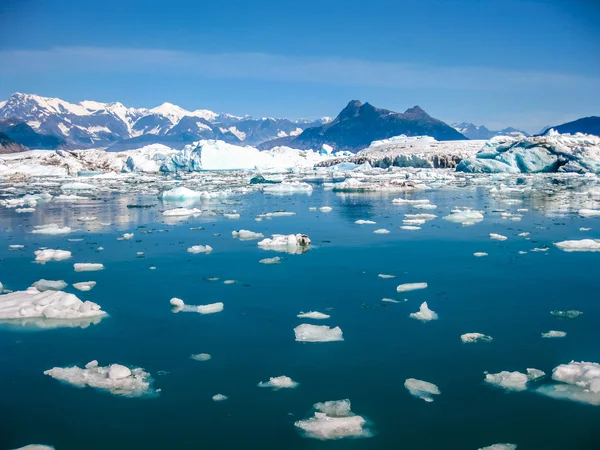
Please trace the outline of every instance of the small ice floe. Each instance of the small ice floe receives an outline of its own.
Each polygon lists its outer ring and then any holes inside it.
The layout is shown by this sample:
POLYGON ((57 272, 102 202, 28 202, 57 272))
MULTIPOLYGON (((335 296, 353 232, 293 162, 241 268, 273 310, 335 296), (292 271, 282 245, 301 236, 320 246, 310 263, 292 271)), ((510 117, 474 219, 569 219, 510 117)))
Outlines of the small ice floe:
POLYGON ((213 250, 212 246, 206 245, 195 245, 193 246, 188 248, 186 252, 193 254, 198 254, 203 253, 207 254, 211 253, 213 250))
POLYGON ((241 240, 252 240, 261 239, 265 236, 261 233, 254 232, 247 230, 242 230, 244 229, 237 231, 232 231, 232 236, 233 238, 237 238, 241 240))
POLYGON ((527 254, 529 252, 525 251, 519 251, 518 253, 521 255, 527 254))
POLYGON ((279 257, 274 257, 272 258, 266 258, 259 260, 259 263, 267 265, 278 264, 281 262, 281 258, 279 257))
POLYGON ((22 249, 26 246, 18 244, 17 244, 11 244, 13 245, 9 245, 9 250, 17 250, 22 249))
POLYGON ((192 359, 196 361, 204 362, 209 360, 212 358, 210 354, 206 353, 200 353, 198 354, 194 354, 190 355, 190 359, 192 359))
POLYGON ((351 410, 351 404, 349 399, 344 400, 330 401, 314 404, 313 407, 316 411, 313 417, 308 419, 295 422, 295 426, 304 432, 304 435, 309 438, 324 440, 335 440, 345 438, 354 438, 369 437, 373 434, 366 428, 367 422, 363 417, 354 414, 351 410))
POLYGON ((476 333, 466 333, 460 336, 463 343, 488 342, 493 340, 493 338, 484 334, 474 332, 476 333))
POLYGON ((579 216, 584 217, 582 218, 587 218, 600 216, 600 210, 590 209, 580 209, 578 212, 579 216))
POLYGON ((275 217, 285 217, 292 216, 296 214, 295 212, 283 211, 277 211, 270 213, 266 213, 259 215, 259 217, 263 217, 269 219, 275 217))
POLYGON ((359 219, 355 221, 355 224, 362 225, 369 225, 376 224, 376 222, 375 221, 359 219))
POLYGON ((484 257, 488 256, 488 253, 482 252, 475 252, 473 255, 473 256, 478 257, 484 257))
POLYGON ((378 274, 378 277, 384 279, 391 279, 396 278, 396 276, 391 274, 378 274))
POLYGON ((464 210, 456 209, 451 211, 451 214, 442 218, 446 220, 455 223, 460 223, 463 225, 473 225, 477 223, 482 221, 484 218, 483 214, 479 211, 471 210, 468 209, 464 210))
POLYGON ((521 232, 523 233, 519 233, 518 236, 521 237, 527 237, 531 234, 528 232, 521 232))
POLYGON ((404 217, 405 217, 404 222, 406 223, 409 221, 416 221, 415 224, 420 224, 424 223, 428 221, 434 220, 437 216, 433 214, 424 213, 421 213, 417 214, 405 214, 404 217))
POLYGON ((541 334, 542 338, 562 338, 566 336, 567 334, 566 332, 554 330, 551 330, 547 332, 541 334))
POLYGON ((17 291, 0 296, 0 321, 21 321, 25 323, 30 323, 41 328, 46 328, 87 326, 95 321, 78 320, 80 319, 99 318, 106 315, 98 304, 88 301, 83 302, 73 294, 57 290, 40 291, 33 286, 24 291, 17 291))
POLYGON ((228 219, 238 219, 240 218, 240 214, 238 213, 223 213, 223 217, 227 218, 228 219))
POLYGON ((420 290, 424 289, 428 287, 428 284, 425 282, 421 282, 417 283, 408 283, 402 284, 396 287, 397 292, 407 292, 416 290, 420 290))
POLYGON ((61 186, 61 190, 65 191, 74 190, 93 190, 97 189, 97 186, 91 184, 79 182, 73 182, 71 183, 66 183, 61 186))
POLYGON ((307 183, 300 182, 294 181, 296 182, 285 182, 274 184, 268 184, 263 187, 263 192, 269 194, 281 195, 294 194, 311 194, 313 190, 312 186, 307 183))
POLYGON ((373 233, 378 234, 389 234, 390 232, 389 230, 385 229, 376 229, 378 230, 374 230, 373 233))
POLYGON ((44 264, 49 261, 61 261, 70 258, 72 255, 70 251, 59 250, 53 249, 45 249, 41 250, 36 250, 34 253, 35 257, 35 261, 39 263, 44 264))
POLYGON ((437 205, 431 204, 412 204, 411 206, 416 209, 428 210, 432 210, 437 209, 437 205))
POLYGON ((421 227, 412 225, 404 225, 399 227, 400 229, 410 231, 416 231, 421 229, 421 227))
POLYGON ((214 395, 212 398, 212 400, 216 402, 220 402, 224 401, 228 399, 228 397, 224 395, 219 393, 219 394, 214 395))
POLYGON ((131 369, 125 366, 118 364, 112 364, 108 366, 100 366, 96 360, 87 363, 84 369, 77 366, 63 368, 59 367, 44 371, 44 374, 63 382, 79 388, 83 388, 88 386, 97 389, 107 391, 112 394, 128 397, 138 397, 157 394, 159 392, 151 388, 152 380, 150 374, 141 368, 137 368, 131 369))
POLYGON ((204 198, 209 198, 206 192, 195 191, 185 187, 178 187, 168 190, 164 191, 158 196, 164 201, 178 201, 199 199, 204 198))
POLYGON ((235 280, 231 280, 232 279, 228 280, 224 280, 223 283, 223 284, 228 285, 232 285, 237 283, 239 281, 235 280))
POLYGON ((555 246, 562 250, 566 252, 600 252, 600 239, 583 239, 581 240, 568 240, 556 243, 555 242, 555 246))
POLYGON ((401 301, 394 299, 388 298, 384 298, 380 301, 388 303, 401 303, 401 301))
POLYGON ((83 217, 78 217, 77 220, 81 222, 90 222, 96 220, 97 218, 93 216, 81 216, 83 217))
POLYGON ((133 238, 134 237, 134 233, 124 233, 121 238, 117 238, 117 240, 129 240, 133 238))
POLYGON ((308 312, 302 312, 297 315, 298 318, 304 318, 320 320, 325 319, 329 319, 330 315, 315 311, 312 311, 308 312))
POLYGON ((504 371, 494 374, 486 373, 485 382, 502 388, 507 390, 518 391, 523 391, 527 389, 527 382, 543 377, 545 373, 537 369, 527 368, 527 374, 515 371, 514 372, 504 371))
POLYGON ((338 327, 331 328, 328 326, 320 326, 308 324, 302 324, 294 328, 295 336, 295 340, 301 342, 324 342, 343 341, 343 331, 338 327))
POLYGON ((592 228, 581 227, 580 226, 579 231, 585 232, 588 231, 592 230, 590 229, 592 228))
POLYGON ((481 450, 514 450, 518 449, 516 444, 502 443, 498 443, 500 444, 495 444, 478 449, 481 450))
POLYGON ((425 322, 438 319, 438 314, 428 308, 427 302, 423 302, 420 307, 419 311, 415 313, 411 313, 408 317, 415 319, 425 322))
POLYGON ((190 209, 186 208, 176 208, 172 209, 166 210, 162 213, 163 216, 168 217, 177 217, 196 216, 201 214, 201 210, 194 208, 190 209))
POLYGON ((289 377, 285 376, 279 376, 277 377, 270 377, 269 382, 261 382, 257 384, 260 387, 272 388, 274 390, 289 388, 294 388, 300 385, 289 377))
POLYGON ((564 311, 558 310, 554 310, 550 312, 550 314, 556 317, 566 319, 575 319, 583 315, 583 312, 576 310, 568 310, 564 311))
POLYGON ((196 312, 204 315, 209 314, 217 313, 223 311, 225 305, 221 302, 217 302, 212 304, 202 305, 188 305, 184 303, 184 301, 178 298, 173 298, 169 301, 172 306, 172 312, 196 312))
POLYGON ((394 204, 400 204, 421 205, 428 204, 431 202, 427 199, 419 199, 415 200, 409 199, 400 198, 396 198, 392 200, 393 205, 394 204))
POLYGON ((28 207, 24 208, 17 208, 16 207, 15 212, 20 214, 25 213, 30 213, 35 212, 35 208, 31 207, 28 207))
POLYGON ((56 196, 53 201, 66 202, 71 202, 83 200, 89 200, 89 198, 84 196, 80 196, 75 194, 63 194, 56 196))
POLYGON ((435 384, 412 378, 410 378, 405 381, 404 385, 406 389, 410 392, 410 394, 427 402, 433 402, 434 400, 433 395, 440 395, 441 393, 439 389, 435 384))
POLYGON ((74 269, 76 272, 93 271, 99 271, 104 269, 104 265, 100 263, 75 263, 74 265, 74 269))
POLYGON ((309 207, 309 211, 315 211, 318 209, 315 207, 309 207))
POLYGON ((68 238, 67 241, 70 242, 81 242, 85 240, 82 238, 68 238))
POLYGON ((271 238, 266 238, 256 244, 263 250, 269 250, 294 254, 298 254, 306 252, 310 245, 310 239, 307 235, 299 234, 282 235, 278 234, 274 234, 271 238))
POLYGON ((530 250, 533 252, 547 252, 549 249, 549 247, 537 247, 530 250))
POLYGON ((328 206, 322 206, 324 207, 320 207, 319 210, 321 212, 327 213, 332 211, 332 208, 328 206))
POLYGON ((40 444, 30 444, 13 450, 55 450, 55 448, 54 447, 40 444))
POLYGON ((32 284, 32 286, 41 292, 52 290, 53 291, 60 291, 69 285, 63 280, 57 280, 57 281, 41 279, 32 284))
POLYGON ((538 388, 537 392, 556 399, 564 399, 594 405, 600 405, 600 364, 589 362, 578 362, 572 361, 568 364, 562 364, 553 369, 552 378, 560 384, 545 385, 538 388))
POLYGON ((32 232, 33 234, 54 235, 61 235, 71 233, 72 229, 68 226, 60 227, 58 224, 52 223, 50 224, 35 226, 32 232))
POLYGON ((499 234, 494 233, 490 233, 489 235, 490 239, 494 240, 503 241, 504 241, 508 239, 507 237, 499 234))
POLYGON ((74 283, 73 286, 76 289, 80 291, 90 291, 97 283, 94 281, 88 281, 86 282, 82 282, 74 283))

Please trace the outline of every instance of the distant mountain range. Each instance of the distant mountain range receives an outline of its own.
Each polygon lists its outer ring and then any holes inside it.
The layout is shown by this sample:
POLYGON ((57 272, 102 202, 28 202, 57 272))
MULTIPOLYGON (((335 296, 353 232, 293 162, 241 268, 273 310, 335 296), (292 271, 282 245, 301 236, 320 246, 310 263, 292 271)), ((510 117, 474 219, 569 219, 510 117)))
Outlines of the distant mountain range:
POLYGON ((600 136, 600 116, 591 116, 589 117, 582 118, 574 121, 555 126, 545 128, 540 134, 545 134, 551 129, 553 129, 560 133, 566 133, 573 134, 578 132, 600 136))
POLYGON ((453 123, 452 127, 468 138, 475 140, 487 140, 497 136, 511 136, 515 137, 528 136, 530 135, 524 131, 510 127, 497 131, 490 130, 486 127, 482 125, 475 125, 472 123, 463 122, 461 123, 453 123))
POLYGON ((344 108, 334 120, 318 127, 308 128, 296 137, 282 138, 262 144, 259 148, 265 149, 280 145, 285 145, 301 149, 318 149, 324 144, 330 145, 334 150, 348 150, 354 152, 369 146, 372 141, 384 139, 403 134, 407 136, 427 135, 439 140, 466 140, 465 136, 447 124, 430 116, 418 106, 408 109, 403 114, 384 109, 378 108, 368 103, 362 103, 357 100, 353 100, 344 108))
POLYGON ((28 150, 28 148, 16 142, 5 134, 0 132, 0 154, 15 153, 24 151, 28 150))
POLYGON ((105 103, 85 101, 75 104, 58 99, 28 94, 15 93, 7 100, 0 103, 0 132, 32 148, 45 149, 63 148, 78 149, 106 147, 110 150, 124 150, 154 143, 162 143, 174 148, 182 148, 187 144, 202 139, 219 139, 233 144, 254 145, 274 138, 298 135, 306 128, 322 125, 330 119, 324 118, 317 120, 290 120, 283 118, 267 118, 255 119, 248 116, 241 117, 204 110, 188 111, 176 105, 165 103, 155 108, 129 108, 120 103, 105 103))

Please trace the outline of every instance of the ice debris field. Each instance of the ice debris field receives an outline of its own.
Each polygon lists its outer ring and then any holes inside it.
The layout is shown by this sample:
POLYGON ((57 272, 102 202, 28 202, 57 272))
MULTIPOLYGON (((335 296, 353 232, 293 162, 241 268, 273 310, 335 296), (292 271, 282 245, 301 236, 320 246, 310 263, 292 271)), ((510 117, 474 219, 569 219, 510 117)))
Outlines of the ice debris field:
POLYGON ((278 147, 267 152, 207 140, 180 151, 158 146, 118 153, 100 150, 41 152, 0 156, 0 220, 4 245, 0 246, 0 381, 4 410, 0 449, 241 448, 248 442, 258 448, 324 448, 341 439, 348 448, 473 449, 493 450, 594 448, 600 416, 599 290, 600 226, 599 140, 593 136, 550 133, 546 136, 449 143, 402 137, 377 142, 355 155, 278 147))

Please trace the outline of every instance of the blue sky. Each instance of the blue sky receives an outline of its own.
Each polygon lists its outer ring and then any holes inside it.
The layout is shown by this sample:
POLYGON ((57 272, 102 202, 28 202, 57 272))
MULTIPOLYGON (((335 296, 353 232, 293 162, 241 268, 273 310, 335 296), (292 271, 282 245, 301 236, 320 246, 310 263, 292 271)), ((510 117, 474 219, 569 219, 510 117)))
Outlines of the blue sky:
POLYGON ((517 1, 513 0, 302 1, 270 0, 213 2, 172 0, 158 3, 133 0, 74 1, 4 0, 0 6, 0 99, 16 91, 58 97, 74 102, 83 100, 120 101, 128 106, 149 107, 168 101, 189 109, 204 108, 241 115, 303 117, 335 116, 351 98, 401 112, 417 103, 433 116, 449 122, 468 121, 494 128, 510 125, 532 131, 586 115, 600 115, 600 5, 594 0, 517 1))

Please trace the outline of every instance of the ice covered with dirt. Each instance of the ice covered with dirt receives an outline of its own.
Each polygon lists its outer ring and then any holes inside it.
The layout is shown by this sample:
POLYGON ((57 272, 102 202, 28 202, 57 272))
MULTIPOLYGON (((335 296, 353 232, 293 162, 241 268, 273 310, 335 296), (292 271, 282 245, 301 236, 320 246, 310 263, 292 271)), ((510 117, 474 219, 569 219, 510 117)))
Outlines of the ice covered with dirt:
POLYGON ((326 342, 343 341, 343 331, 338 327, 331 328, 325 325, 320 325, 302 324, 293 329, 294 330, 296 341, 305 342, 326 342))
POLYGON ((359 438, 369 437, 372 435, 367 426, 367 422, 363 417, 354 414, 351 410, 351 405, 350 400, 346 400, 330 401, 313 404, 315 411, 314 416, 305 420, 296 421, 294 425, 302 431, 306 437, 321 440, 335 440, 345 438, 359 438))

